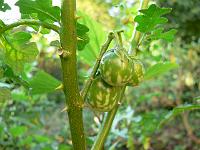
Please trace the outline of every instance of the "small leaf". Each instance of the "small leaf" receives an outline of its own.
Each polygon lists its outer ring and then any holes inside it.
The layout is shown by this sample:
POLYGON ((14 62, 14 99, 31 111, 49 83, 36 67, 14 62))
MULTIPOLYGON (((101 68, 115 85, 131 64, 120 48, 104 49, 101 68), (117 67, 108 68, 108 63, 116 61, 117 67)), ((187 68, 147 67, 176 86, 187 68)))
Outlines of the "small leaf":
POLYGON ((149 68, 146 72, 144 76, 145 81, 146 80, 151 79, 155 77, 159 77, 158 76, 167 72, 178 67, 179 66, 175 63, 165 62, 161 63, 158 63, 149 68))
POLYGON ((141 32, 146 33, 151 31, 154 30, 154 29, 157 25, 166 23, 169 20, 166 18, 160 16, 162 16, 166 14, 171 12, 172 9, 170 8, 161 8, 157 6, 154 4, 153 4, 147 9, 140 10, 140 11, 142 14, 136 16, 134 20, 138 23, 138 25, 136 29, 141 32))
POLYGON ((22 14, 27 14, 31 15, 35 13, 36 13, 39 20, 44 21, 49 19, 55 22, 59 22, 60 20, 60 8, 56 6, 52 6, 52 0, 18 0, 18 2, 14 5, 19 6, 20 12, 22 14))
POLYGON ((174 37, 177 32, 177 30, 176 29, 172 29, 168 31, 164 32, 163 33, 164 28, 159 28, 157 29, 151 33, 152 34, 148 37, 153 40, 163 39, 169 42, 172 42, 174 39, 174 37))
POLYGON ((4 12, 8 10, 11 10, 11 7, 6 3, 4 3, 4 0, 1 0, 0 3, 0 11, 3 11, 4 12))
POLYGON ((50 92, 54 91, 56 87, 58 87, 61 83, 60 81, 56 79, 52 76, 49 74, 43 71, 38 71, 34 77, 29 81, 30 85, 30 86, 32 89, 32 94, 41 94, 50 92))
POLYGON ((171 111, 165 115, 164 119, 160 122, 159 127, 160 127, 174 117, 186 111, 188 111, 200 109, 200 104, 184 104, 186 105, 181 105, 176 107, 171 111))
POLYGON ((89 35, 88 37, 87 32, 89 32, 89 28, 86 26, 82 24, 78 23, 77 24, 77 35, 79 40, 78 40, 77 44, 78 50, 83 50, 87 43, 88 45, 89 42, 89 35))

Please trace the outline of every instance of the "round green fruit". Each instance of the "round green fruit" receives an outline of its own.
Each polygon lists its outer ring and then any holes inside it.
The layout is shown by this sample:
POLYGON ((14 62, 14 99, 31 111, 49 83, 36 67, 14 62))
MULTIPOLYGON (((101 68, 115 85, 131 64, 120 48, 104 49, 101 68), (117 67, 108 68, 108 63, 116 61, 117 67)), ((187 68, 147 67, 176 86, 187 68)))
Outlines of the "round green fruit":
POLYGON ((144 77, 144 68, 142 62, 139 60, 133 59, 135 60, 131 60, 133 61, 133 66, 134 72, 133 72, 131 80, 131 81, 127 84, 131 86, 135 86, 138 85, 141 81, 142 83, 142 81, 144 77))
POLYGON ((110 85, 115 86, 122 86, 127 84, 130 80, 132 76, 133 69, 132 66, 132 62, 128 55, 127 55, 125 50, 123 49, 115 48, 117 49, 112 49, 106 52, 103 57, 100 64, 100 73, 103 80, 110 85))
POLYGON ((97 76, 92 83, 87 95, 87 102, 89 106, 93 109, 97 111, 106 112, 111 110, 118 102, 120 97, 122 87, 114 87, 109 85, 102 80, 100 76, 97 76))

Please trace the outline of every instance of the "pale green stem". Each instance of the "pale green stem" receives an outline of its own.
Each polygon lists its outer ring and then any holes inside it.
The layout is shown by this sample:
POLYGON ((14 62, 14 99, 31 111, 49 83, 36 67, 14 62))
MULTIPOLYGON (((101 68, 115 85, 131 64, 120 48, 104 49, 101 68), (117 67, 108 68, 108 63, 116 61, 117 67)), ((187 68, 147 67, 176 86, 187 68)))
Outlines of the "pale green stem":
POLYGON ((1 28, 0 29, 0 35, 7 31, 8 30, 12 29, 13 28, 17 27, 21 25, 29 25, 27 26, 34 25, 41 26, 45 28, 50 29, 58 33, 59 33, 59 29, 61 29, 57 26, 56 25, 43 22, 35 20, 31 20, 27 19, 25 20, 21 20, 17 22, 7 25, 5 25, 1 28))

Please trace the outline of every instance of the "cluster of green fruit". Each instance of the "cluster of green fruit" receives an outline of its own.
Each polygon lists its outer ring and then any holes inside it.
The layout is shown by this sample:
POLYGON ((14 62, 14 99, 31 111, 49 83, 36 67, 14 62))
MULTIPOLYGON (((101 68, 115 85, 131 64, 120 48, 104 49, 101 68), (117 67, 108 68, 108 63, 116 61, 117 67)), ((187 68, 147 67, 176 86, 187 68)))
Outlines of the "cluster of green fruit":
POLYGON ((136 86, 142 81, 144 73, 143 66, 140 60, 134 59, 129 56, 127 52, 124 48, 116 48, 114 49, 108 50, 103 56, 100 64, 99 71, 90 87, 87 98, 87 102, 91 108, 98 111, 105 112, 110 111, 114 106, 118 104, 123 86, 136 86))

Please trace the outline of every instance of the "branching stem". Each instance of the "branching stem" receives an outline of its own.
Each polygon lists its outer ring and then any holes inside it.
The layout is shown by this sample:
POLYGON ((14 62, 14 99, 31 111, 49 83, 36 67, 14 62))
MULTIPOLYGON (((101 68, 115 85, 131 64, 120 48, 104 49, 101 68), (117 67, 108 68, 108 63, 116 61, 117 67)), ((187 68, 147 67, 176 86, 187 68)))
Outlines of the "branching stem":
POLYGON ((110 32, 106 41, 102 46, 100 52, 99 56, 98 57, 91 73, 89 78, 86 82, 84 87, 81 93, 83 99, 84 101, 86 97, 89 89, 91 85, 93 80, 95 77, 97 71, 99 67, 100 62, 104 54, 107 50, 110 44, 114 37, 114 33, 112 32, 110 32))
MULTIPOLYGON (((107 117, 106 115, 105 119, 104 123, 103 123, 100 131, 97 136, 97 139, 96 139, 92 148, 92 150, 100 150, 102 149, 108 134, 112 125, 112 123, 116 114, 117 110, 118 110, 118 106, 114 107, 112 111, 108 112, 107 117)), ((139 43, 141 35, 137 30, 136 32, 136 26, 137 26, 136 24, 133 34, 131 44, 132 45, 132 41, 133 42, 137 45, 139 43)), ((144 9, 147 8, 149 0, 140 0, 140 9, 144 9)), ((124 95, 125 89, 127 87, 123 86, 125 87, 121 87, 123 88, 123 92, 121 94, 121 99, 124 95)), ((131 54, 133 50, 132 51, 132 47, 131 48, 129 53, 131 54)))
POLYGON ((11 25, 6 25, 1 28, 0 29, 0 35, 9 30, 13 28, 17 27, 21 25, 34 25, 41 26, 45 28, 50 29, 58 33, 59 33, 59 26, 52 24, 47 23, 35 20, 27 19, 25 20, 21 20, 17 22, 10 24, 11 25))

